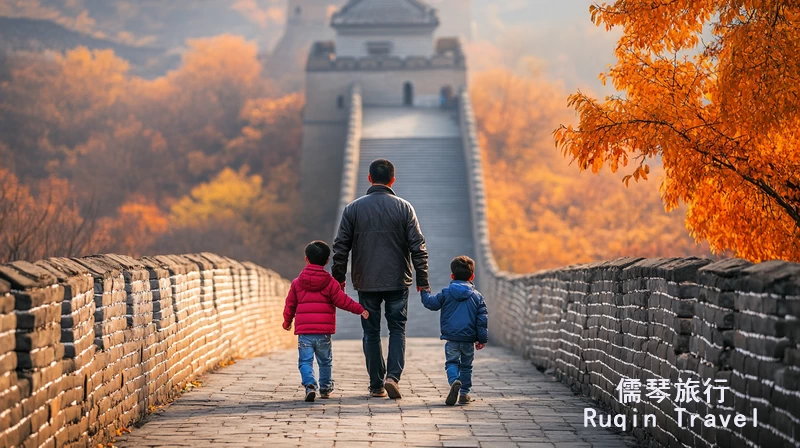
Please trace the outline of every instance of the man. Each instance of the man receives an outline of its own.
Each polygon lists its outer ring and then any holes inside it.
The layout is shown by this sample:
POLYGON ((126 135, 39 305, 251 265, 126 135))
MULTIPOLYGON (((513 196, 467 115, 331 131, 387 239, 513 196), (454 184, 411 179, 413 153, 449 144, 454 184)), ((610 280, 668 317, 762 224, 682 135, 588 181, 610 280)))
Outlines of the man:
POLYGON ((379 159, 371 163, 369 170, 369 181, 372 185, 364 196, 354 201, 344 209, 337 237, 334 243, 332 274, 344 290, 349 254, 352 250, 352 279, 354 289, 358 292, 359 302, 369 313, 369 319, 362 320, 363 336, 363 348, 370 380, 370 392, 373 397, 401 398, 399 383, 404 366, 405 350, 405 332, 407 316, 409 289, 412 283, 412 263, 416 272, 417 290, 429 289, 428 274, 428 254, 415 211, 410 203, 397 196, 391 188, 395 181, 395 168, 389 160, 379 159), (381 303, 385 303, 385 313, 390 334, 388 357, 384 362, 380 337, 381 303))

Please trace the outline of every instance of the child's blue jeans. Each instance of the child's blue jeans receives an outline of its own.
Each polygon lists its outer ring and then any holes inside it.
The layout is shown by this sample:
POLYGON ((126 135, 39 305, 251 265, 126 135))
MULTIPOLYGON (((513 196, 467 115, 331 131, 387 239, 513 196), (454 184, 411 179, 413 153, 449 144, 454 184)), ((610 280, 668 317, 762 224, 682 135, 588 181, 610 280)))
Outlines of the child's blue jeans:
POLYGON ((312 386, 317 387, 317 381, 314 374, 313 363, 314 357, 316 357, 319 370, 319 387, 324 390, 333 390, 332 372, 332 346, 330 334, 314 334, 312 335, 298 335, 298 343, 299 357, 298 366, 301 374, 303 386, 312 386))
POLYGON ((456 380, 460 380, 462 384, 460 394, 465 395, 471 390, 474 353, 474 343, 446 341, 445 350, 446 360, 445 367, 448 379, 448 383, 452 385, 456 380))

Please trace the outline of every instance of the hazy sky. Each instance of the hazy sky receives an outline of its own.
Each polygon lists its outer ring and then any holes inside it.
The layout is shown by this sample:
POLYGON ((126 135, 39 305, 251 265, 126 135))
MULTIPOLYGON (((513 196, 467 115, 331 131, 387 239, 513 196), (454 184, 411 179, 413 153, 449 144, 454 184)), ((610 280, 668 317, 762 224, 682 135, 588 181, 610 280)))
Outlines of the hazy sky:
POLYGON ((473 0, 473 14, 477 39, 490 41, 508 52, 506 63, 510 64, 514 58, 533 56, 544 64, 545 73, 564 82, 566 88, 573 90, 579 86, 598 90, 602 87, 596 77, 614 60, 613 51, 619 33, 606 31, 603 27, 598 28, 590 20, 589 7, 594 0, 473 0))
MULTIPOLYGON (((226 32, 243 35, 249 39, 257 41, 266 53, 281 34, 285 17, 286 0, 0 0, 0 16, 29 17, 49 20, 79 32, 132 45, 146 45, 178 50, 186 38, 214 35, 226 32)), ((613 60, 614 35, 591 24, 588 9, 593 0, 471 0, 475 27, 475 45, 483 45, 477 54, 488 56, 479 60, 473 54, 472 68, 483 68, 500 63, 516 68, 523 59, 533 57, 543 73, 562 81, 569 91, 579 86, 599 90, 598 74, 613 60)), ((332 3, 342 3, 346 0, 331 0, 332 3)))

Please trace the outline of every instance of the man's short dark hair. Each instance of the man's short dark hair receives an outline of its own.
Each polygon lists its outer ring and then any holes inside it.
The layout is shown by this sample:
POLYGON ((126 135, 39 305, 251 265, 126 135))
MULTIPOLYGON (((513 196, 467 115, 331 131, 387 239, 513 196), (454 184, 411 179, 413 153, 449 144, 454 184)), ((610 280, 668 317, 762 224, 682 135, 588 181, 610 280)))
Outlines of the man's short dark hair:
POLYGON ((388 185, 395 176, 395 167, 389 160, 383 159, 377 159, 371 163, 368 171, 374 184, 388 185))
POLYGON ((313 241, 306 246, 305 251, 305 255, 308 259, 309 263, 321 266, 325 266, 329 259, 331 252, 330 248, 324 241, 313 241))
POLYGON ((455 280, 468 281, 470 280, 474 273, 475 263, 472 259, 466 256, 458 256, 451 261, 451 271, 455 280))

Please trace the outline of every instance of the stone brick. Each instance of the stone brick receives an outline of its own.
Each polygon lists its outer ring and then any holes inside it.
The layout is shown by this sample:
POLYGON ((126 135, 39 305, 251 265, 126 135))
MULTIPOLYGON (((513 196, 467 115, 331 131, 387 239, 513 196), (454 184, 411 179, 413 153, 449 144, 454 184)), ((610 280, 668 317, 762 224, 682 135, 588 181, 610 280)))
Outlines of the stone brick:
POLYGON ((31 330, 47 326, 49 324, 60 322, 60 314, 61 308, 60 303, 50 303, 39 307, 16 312, 17 328, 21 330, 31 330))
POLYGON ((29 276, 24 272, 19 271, 16 266, 6 265, 0 265, 0 279, 4 279, 13 289, 21 290, 34 288, 55 283, 55 278, 51 276, 49 277, 40 278, 29 276))
POLYGON ((64 297, 64 288, 60 286, 29 290, 24 292, 14 293, 15 301, 15 309, 20 310, 29 310, 53 303, 62 301, 64 297))
POLYGON ((56 343, 60 341, 60 326, 56 324, 50 324, 51 325, 31 331, 20 330, 16 332, 16 342, 15 351, 28 351, 54 345, 56 343))

